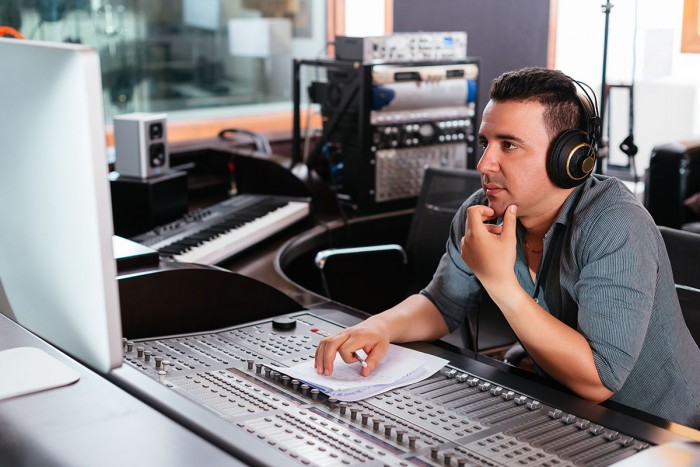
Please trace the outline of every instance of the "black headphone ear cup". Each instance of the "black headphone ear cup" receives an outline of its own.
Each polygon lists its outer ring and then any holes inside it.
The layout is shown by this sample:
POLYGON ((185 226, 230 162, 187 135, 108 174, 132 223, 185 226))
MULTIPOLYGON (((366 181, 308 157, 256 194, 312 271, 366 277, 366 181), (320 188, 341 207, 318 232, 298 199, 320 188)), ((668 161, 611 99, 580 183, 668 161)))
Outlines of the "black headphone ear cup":
POLYGON ((561 188, 572 188, 582 183, 593 170, 595 163, 595 152, 591 147, 587 132, 572 129, 565 131, 554 140, 547 161, 547 171, 552 181, 561 188))

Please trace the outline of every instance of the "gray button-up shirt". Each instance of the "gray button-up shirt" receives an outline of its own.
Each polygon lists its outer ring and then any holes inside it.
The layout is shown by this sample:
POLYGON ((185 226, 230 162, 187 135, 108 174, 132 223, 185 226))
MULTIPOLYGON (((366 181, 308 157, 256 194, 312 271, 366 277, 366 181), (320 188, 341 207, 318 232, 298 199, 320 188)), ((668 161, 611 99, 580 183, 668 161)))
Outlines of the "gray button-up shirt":
MULTIPOLYGON (((515 272, 521 287, 534 297, 545 310, 586 337, 591 347, 598 372, 604 385, 615 393, 611 400, 693 427, 700 427, 700 352, 685 324, 675 289, 670 264, 662 238, 650 215, 636 197, 617 179, 594 175, 573 191, 561 208, 545 238, 543 259, 535 282, 531 279, 523 247, 523 227, 518 223, 517 231, 518 241, 515 272)), ((467 315, 479 307, 484 289, 460 256, 460 242, 465 230, 466 207, 488 202, 481 190, 467 199, 454 218, 445 252, 430 284, 420 292, 437 306, 451 331, 461 325, 467 315)))

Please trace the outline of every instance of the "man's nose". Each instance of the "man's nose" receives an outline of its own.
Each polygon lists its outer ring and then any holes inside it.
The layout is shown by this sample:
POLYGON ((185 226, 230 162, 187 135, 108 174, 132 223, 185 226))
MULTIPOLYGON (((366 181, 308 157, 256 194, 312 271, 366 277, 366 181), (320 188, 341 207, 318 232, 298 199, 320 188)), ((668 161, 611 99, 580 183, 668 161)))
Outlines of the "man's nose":
POLYGON ((481 173, 497 172, 499 170, 499 166, 497 158, 494 151, 493 151, 488 147, 486 147, 477 165, 477 170, 481 173))

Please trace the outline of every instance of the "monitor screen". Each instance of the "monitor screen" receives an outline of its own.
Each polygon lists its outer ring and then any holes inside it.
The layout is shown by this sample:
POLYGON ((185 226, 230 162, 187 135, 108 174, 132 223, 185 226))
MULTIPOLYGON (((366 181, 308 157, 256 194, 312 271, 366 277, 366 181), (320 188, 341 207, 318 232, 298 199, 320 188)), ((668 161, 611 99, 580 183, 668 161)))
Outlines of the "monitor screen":
POLYGON ((106 151, 101 80, 99 58, 95 50, 86 46, 0 38, 0 214, 0 310, 26 328, 95 370, 106 372, 121 365, 122 355, 120 310, 112 243, 113 231, 106 151))

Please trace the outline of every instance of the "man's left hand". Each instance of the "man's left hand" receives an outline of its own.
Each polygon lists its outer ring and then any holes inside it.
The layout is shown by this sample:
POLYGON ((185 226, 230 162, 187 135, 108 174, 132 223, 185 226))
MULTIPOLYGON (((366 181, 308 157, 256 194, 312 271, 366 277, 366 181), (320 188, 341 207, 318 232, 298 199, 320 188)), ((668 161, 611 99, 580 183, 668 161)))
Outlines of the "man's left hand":
POLYGON ((465 234, 461 242, 461 255, 466 264, 475 274, 485 288, 489 290, 492 285, 505 282, 509 279, 515 279, 514 268, 516 257, 516 231, 517 205, 511 205, 507 208, 501 225, 486 224, 485 221, 492 219, 495 213, 491 207, 480 205, 468 207, 465 234))

